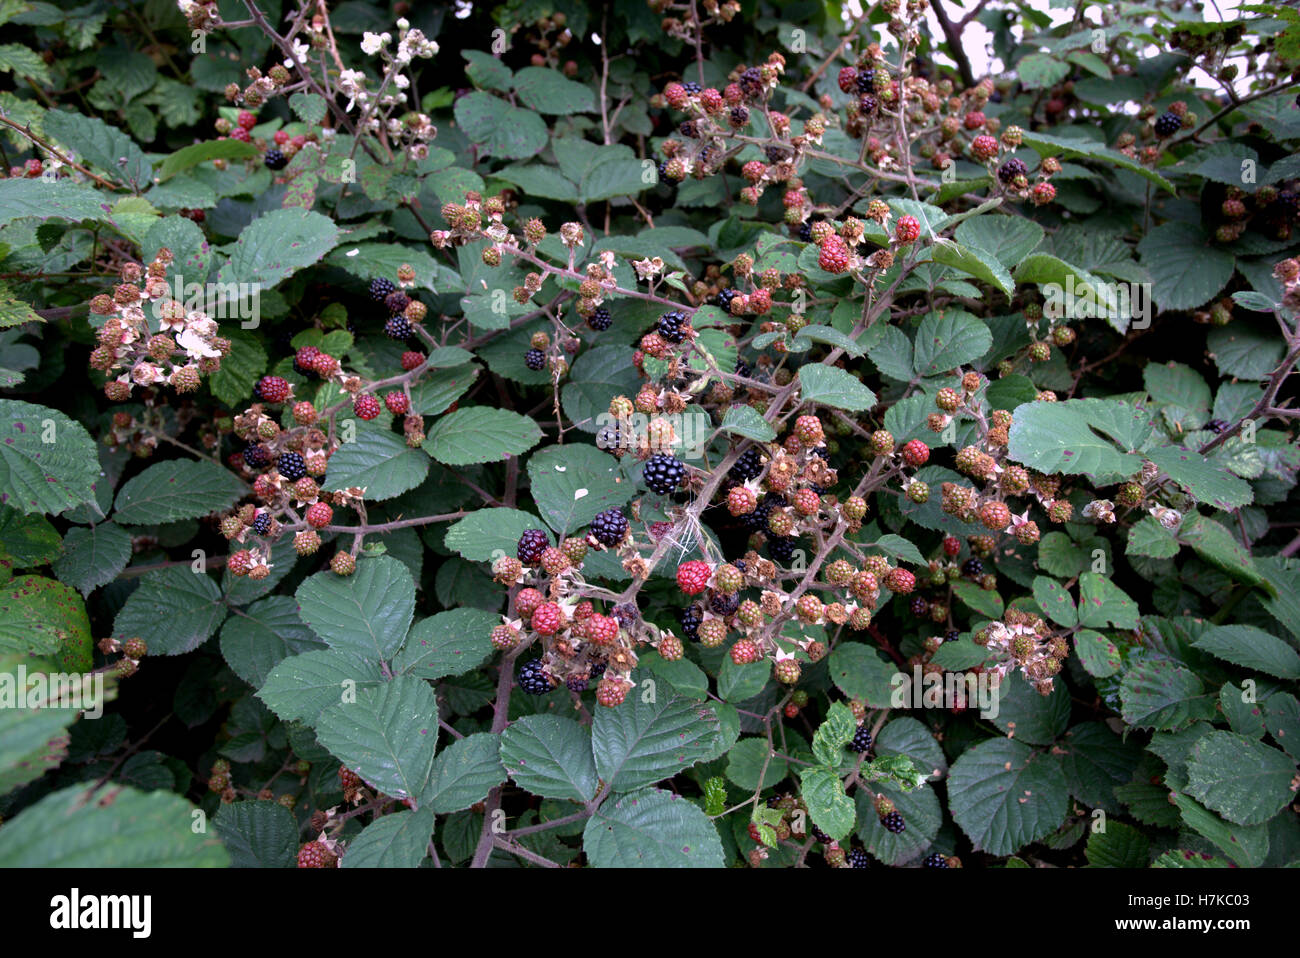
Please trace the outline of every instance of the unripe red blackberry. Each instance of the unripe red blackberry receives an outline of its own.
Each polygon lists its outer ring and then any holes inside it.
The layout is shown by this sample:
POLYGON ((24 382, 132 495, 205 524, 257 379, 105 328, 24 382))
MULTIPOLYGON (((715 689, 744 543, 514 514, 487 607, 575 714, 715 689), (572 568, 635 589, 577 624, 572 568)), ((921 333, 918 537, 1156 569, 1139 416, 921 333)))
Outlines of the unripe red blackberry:
POLYGON ((656 648, 660 656, 666 661, 677 661, 682 659, 684 655, 684 648, 681 639, 672 633, 663 633, 656 648))
POLYGON ((625 699, 630 683, 624 679, 609 677, 604 677, 597 686, 597 700, 600 705, 608 707, 615 707, 621 704, 625 699))
POLYGON ((732 516, 749 515, 757 508, 758 500, 755 492, 743 486, 735 486, 727 494, 727 507, 732 516))
POLYGON ((861 496, 851 496, 843 502, 840 508, 841 512, 845 519, 851 522, 860 522, 865 516, 867 512, 867 503, 861 496))
POLYGON ((915 586, 915 576, 910 571, 900 568, 894 568, 887 575, 885 581, 887 586, 891 592, 902 595, 910 594, 915 586))
POLYGON ((491 643, 497 650, 507 651, 515 647, 519 641, 520 633, 518 629, 505 624, 500 624, 493 628, 491 634, 491 643))
POLYGON ((525 620, 530 619, 538 607, 546 600, 542 593, 534 588, 529 587, 521 590, 515 597, 515 608, 518 615, 525 620))
POLYGON ((737 665, 744 665, 757 662, 761 656, 758 646, 751 639, 741 638, 731 647, 730 654, 733 663, 737 665))
POLYGON ((995 530, 1003 530, 1010 521, 1010 512, 1005 503, 998 501, 987 501, 979 508, 979 517, 981 521, 987 528, 995 530))
POLYGON ((320 535, 314 530, 309 529, 296 532, 293 541, 293 545, 296 553, 301 556, 314 554, 319 548, 321 544, 320 535))
POLYGON ((703 621, 697 629, 696 637, 705 648, 716 648, 722 645, 729 633, 725 621, 720 618, 710 618, 703 621))
POLYGON ((355 558, 349 553, 341 550, 335 553, 330 562, 331 570, 337 575, 346 577, 354 573, 356 566, 355 558))
POLYGON ((870 448, 876 455, 883 456, 889 455, 893 452, 894 446, 894 437, 888 430, 880 429, 872 433, 869 442, 870 448))
POLYGON ((801 666, 797 659, 790 658, 777 661, 774 666, 774 676, 779 683, 787 685, 794 685, 799 681, 801 674, 801 666))
POLYGON ((1073 510, 1072 504, 1067 500, 1053 500, 1048 507, 1048 515, 1050 520, 1054 523, 1060 524, 1067 522, 1071 519, 1073 510))

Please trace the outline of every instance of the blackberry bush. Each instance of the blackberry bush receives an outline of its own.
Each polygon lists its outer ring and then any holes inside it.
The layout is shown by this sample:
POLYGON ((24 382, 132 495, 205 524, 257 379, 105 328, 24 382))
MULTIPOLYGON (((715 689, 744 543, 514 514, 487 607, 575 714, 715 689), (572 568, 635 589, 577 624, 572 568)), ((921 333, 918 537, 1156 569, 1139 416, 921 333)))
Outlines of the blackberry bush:
MULTIPOLYGON (((1048 19, 1037 4, 883 1, 845 12, 839 4, 691 2, 428 4, 8 4, 0 60, 0 731, 0 866, 142 861, 197 867, 538 867, 979 868, 995 881, 1031 864, 1047 883, 1109 867, 1218 867, 1222 876, 1299 865, 1300 454, 1293 373, 1300 351, 1300 120, 1295 9, 1273 1, 1208 15, 1182 0, 1076 7, 1048 19), (8 698, 23 674, 103 682, 103 715, 8 698)), ((1020 908, 1020 923, 1061 912, 1020 908)))

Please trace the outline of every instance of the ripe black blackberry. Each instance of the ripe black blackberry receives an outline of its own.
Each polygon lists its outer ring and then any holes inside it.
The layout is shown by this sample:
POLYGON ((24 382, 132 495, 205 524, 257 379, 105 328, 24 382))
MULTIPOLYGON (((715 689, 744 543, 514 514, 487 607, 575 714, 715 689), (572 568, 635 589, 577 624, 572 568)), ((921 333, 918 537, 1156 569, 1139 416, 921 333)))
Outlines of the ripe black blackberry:
POLYGON ((863 93, 859 99, 859 113, 868 116, 875 114, 878 107, 878 100, 872 93, 863 93))
POLYGON ((782 564, 788 564, 793 558, 797 539, 793 537, 774 536, 767 541, 768 552, 772 559, 782 564))
POLYGON ((701 93, 701 86, 698 82, 692 81, 683 81, 681 84, 686 93, 694 95, 701 93))
POLYGON ((385 306, 389 311, 390 315, 395 315, 404 312, 411 301, 409 297, 403 292, 399 290, 398 289, 386 296, 383 302, 385 306))
POLYGON ((906 825, 903 817, 901 813, 895 810, 881 818, 881 824, 885 829, 893 834, 900 834, 905 831, 906 825))
POLYGON ((782 493, 768 492, 763 495, 754 511, 741 517, 741 522, 748 531, 757 532, 766 529, 768 518, 773 508, 789 504, 782 493))
POLYGON ((308 474, 303 457, 298 452, 287 452, 280 455, 277 461, 277 470, 283 478, 291 482, 304 478, 308 474))
POLYGON ((545 353, 539 349, 530 349, 525 353, 524 362, 527 368, 536 371, 544 369, 546 362, 545 353))
POLYGON ((754 99, 760 98, 765 90, 760 69, 756 67, 748 67, 741 75, 738 82, 742 92, 747 98, 754 99))
POLYGON ((925 857, 922 862, 922 867, 927 868, 941 868, 945 869, 950 867, 945 857, 940 852, 932 852, 925 857))
POLYGON ((749 447, 737 460, 728 471, 729 476, 741 482, 755 478, 761 474, 763 468, 760 450, 756 447, 749 447))
POLYGON ((550 545, 549 536, 541 529, 528 529, 522 533, 517 545, 517 557, 520 562, 526 565, 532 565, 539 562, 545 549, 550 545))
POLYGON ((1221 433, 1230 426, 1226 421, 1219 419, 1212 419, 1206 423, 1206 429, 1217 434, 1221 433))
POLYGON ((697 126, 695 121, 688 120, 682 122, 679 127, 679 131, 683 137, 694 139, 698 136, 697 126))
POLYGON ((789 151, 782 147, 777 145, 768 145, 764 150, 767 161, 773 165, 778 164, 790 159, 791 155, 789 151))
POLYGON ((643 479, 651 491, 660 495, 667 495, 677 490, 686 476, 686 466, 670 454, 659 453, 652 456, 645 462, 642 472, 643 479))
POLYGON ((1169 138, 1182 129, 1182 119, 1176 114, 1172 112, 1165 112, 1158 117, 1154 124, 1154 130, 1157 136, 1161 138, 1169 138))
POLYGON ((673 343, 680 343, 684 338, 683 326, 688 318, 680 311, 671 311, 660 316, 657 322, 657 331, 662 338, 673 343))
POLYGON ((269 513, 264 511, 258 513, 255 518, 252 526, 255 532, 261 535, 266 535, 270 532, 272 519, 269 513))
POLYGON ((619 509, 612 508, 598 514, 590 523, 590 529, 593 536, 598 542, 606 546, 616 546, 623 540, 627 532, 629 523, 627 519, 619 509))
POLYGON ((926 615, 928 611, 928 604, 927 600, 919 596, 915 596, 911 599, 910 606, 910 610, 913 616, 918 617, 922 617, 926 615))
POLYGON ((958 640, 960 636, 960 630, 953 628, 945 631, 943 638, 943 641, 950 642, 958 640))
POLYGON ((602 305, 597 307, 592 314, 587 319, 587 323, 590 328, 596 331, 603 331, 609 329, 612 323, 612 316, 608 307, 602 305))
POLYGON ((734 371, 736 375, 746 378, 752 378, 752 368, 741 359, 737 359, 734 371))
POLYGON ((868 855, 863 849, 857 848, 853 848, 847 852, 846 861, 850 868, 868 868, 870 865, 870 860, 868 855))
POLYGON ((738 127, 742 127, 748 122, 749 116, 749 109, 743 106, 735 106, 730 110, 729 115, 730 120, 733 125, 738 127))
POLYGON ((601 428, 597 435, 597 446, 613 455, 621 448, 621 433, 617 426, 608 425, 601 428))
POLYGON ((810 451, 810 455, 815 456, 824 460, 829 460, 830 456, 830 450, 825 446, 819 446, 814 448, 810 451))
POLYGON ((1005 184, 1009 184, 1018 176, 1026 175, 1028 171, 1025 163, 1018 158, 1012 157, 1004 162, 998 169, 998 176, 1000 181, 1005 184))
POLYGON ((404 341, 411 337, 412 331, 409 321, 401 314, 391 316, 386 322, 384 329, 385 333, 391 338, 395 340, 404 341))
POLYGON ((872 736, 865 723, 858 726, 852 740, 848 743, 847 747, 852 751, 859 754, 864 753, 869 749, 872 743, 872 736))
POLYGON ((691 640, 698 640, 698 630, 703 621, 701 612, 696 606, 690 605, 677 611, 677 616, 684 635, 691 640))
POLYGON ((382 277, 378 277, 371 280, 369 287, 369 294, 371 299, 376 302, 383 302, 387 296, 397 289, 396 285, 389 279, 382 277))
POLYGON ((282 169, 286 166, 288 161, 281 150, 277 148, 270 148, 266 150, 264 157, 264 164, 270 169, 276 171, 282 169))
POLYGON ((738 291, 732 288, 727 288, 720 291, 714 299, 714 305, 725 311, 729 311, 732 300, 738 295, 738 291))
POLYGON ((828 845, 833 841, 830 836, 814 824, 810 823, 810 832, 816 841, 824 845, 828 845))
POLYGON ((871 68, 859 70, 855 81, 858 94, 863 94, 873 92, 874 86, 875 70, 871 68))
POLYGON ((551 682, 543 670, 541 659, 534 659, 523 664, 518 671, 517 680, 520 687, 525 693, 532 695, 540 695, 549 693, 552 688, 551 682))
POLYGON ((962 566, 962 571, 963 575, 974 577, 982 574, 983 570, 983 565, 981 560, 976 557, 971 557, 964 562, 962 566))
POLYGON ((566 679, 566 687, 573 692, 580 693, 588 689, 590 679, 588 677, 572 676, 566 679))
POLYGON ((244 463, 249 467, 254 469, 263 467, 269 464, 271 460, 268 451, 260 443, 249 443, 243 452, 244 463))
POLYGON ((739 607, 740 599, 738 594, 727 595, 716 591, 710 599, 710 609, 719 616, 728 617, 735 614, 739 607))

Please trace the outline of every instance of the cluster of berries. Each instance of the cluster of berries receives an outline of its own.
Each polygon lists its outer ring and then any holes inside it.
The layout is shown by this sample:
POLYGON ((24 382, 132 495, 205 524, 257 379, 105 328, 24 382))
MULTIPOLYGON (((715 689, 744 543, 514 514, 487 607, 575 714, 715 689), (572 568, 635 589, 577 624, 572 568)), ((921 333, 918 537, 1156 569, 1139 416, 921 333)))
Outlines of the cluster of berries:
POLYGON ((185 304, 176 297, 166 275, 174 257, 164 246, 147 267, 127 262, 120 270, 121 281, 110 294, 98 294, 89 301, 91 315, 104 318, 96 333, 97 345, 90 351, 89 366, 109 377, 103 389, 108 400, 125 401, 137 387, 146 390, 166 384, 182 394, 196 391, 203 375, 215 372, 231 348, 231 341, 218 335, 218 323, 203 312, 200 303, 185 304), (157 333, 150 332, 155 323, 160 327, 157 333))

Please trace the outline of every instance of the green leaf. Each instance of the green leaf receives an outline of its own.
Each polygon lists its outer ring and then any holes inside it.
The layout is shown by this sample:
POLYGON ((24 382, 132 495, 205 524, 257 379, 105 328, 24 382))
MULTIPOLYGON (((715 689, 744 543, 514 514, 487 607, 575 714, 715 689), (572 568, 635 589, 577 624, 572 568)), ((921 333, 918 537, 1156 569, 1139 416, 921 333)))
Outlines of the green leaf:
POLYGON ((468 62, 464 72, 476 86, 505 92, 511 88, 512 70, 495 56, 479 50, 462 50, 461 54, 468 62))
POLYGON ((385 815, 364 828, 359 835, 350 840, 340 863, 341 868, 417 868, 427 856, 435 825, 435 814, 433 808, 423 807, 416 810, 403 810, 385 815))
POLYGON ((355 701, 346 700, 329 707, 320 714, 317 725, 317 740, 347 767, 380 792, 398 799, 411 798, 425 804, 437 745, 438 728, 438 703, 431 688, 424 680, 400 675, 379 686, 356 689, 355 701))
POLYGON ((1100 633, 1090 630, 1082 629, 1074 634, 1075 650, 1085 671, 1095 677, 1102 678, 1115 674, 1122 667, 1122 661, 1117 647, 1112 641, 1100 633))
POLYGON ((734 404, 728 407, 720 428, 724 432, 761 442, 767 442, 776 438, 776 431, 758 412, 748 405, 734 404))
POLYGON ((1141 458, 1120 451, 1090 428, 1097 422, 1098 407, 1089 407, 1078 399, 1064 402, 1032 402, 1014 409, 1007 454, 1014 460, 1046 474, 1087 475, 1097 483, 1121 479, 1137 473, 1141 467, 1141 458))
POLYGON ((751 663, 738 666, 729 656, 724 658, 718 674, 717 685, 719 696, 728 702, 739 703, 746 701, 758 695, 766 686, 771 676, 771 667, 765 662, 751 663))
POLYGON ((400 652, 393 661, 395 671, 411 673, 425 679, 437 679, 452 675, 461 675, 482 664, 492 651, 490 636, 491 629, 500 622, 499 617, 480 609, 458 608, 441 612, 421 620, 412 627, 400 652))
POLYGON ((1050 87, 1064 79, 1070 72, 1069 64, 1048 54, 1040 53, 1033 53, 1023 57, 1015 67, 1024 89, 1032 90, 1050 87))
POLYGON ((863 342, 869 357, 883 376, 902 382, 911 382, 914 358, 912 344, 905 333, 897 327, 886 323, 877 323, 864 334, 863 342))
POLYGON ((592 445, 567 443, 562 446, 551 446, 538 451, 528 459, 527 469, 534 501, 541 515, 548 525, 560 535, 569 534, 586 525, 600 512, 625 504, 636 491, 624 477, 616 459, 592 445))
POLYGON ((1219 568, 1235 579, 1251 584, 1264 584, 1267 590, 1272 588, 1258 571, 1250 554, 1222 523, 1197 514, 1187 517, 1177 533, 1178 538, 1193 549, 1202 559, 1219 568))
POLYGON ((1155 227, 1137 245, 1142 264, 1153 278, 1152 294, 1161 311, 1186 310, 1201 306, 1217 295, 1231 279, 1235 264, 1235 257, 1213 242, 1198 225, 1174 221, 1155 227))
POLYGON ((10 559, 18 568, 30 568, 48 564, 59 556, 63 548, 59 533, 48 520, 39 515, 24 515, 6 506, 0 506, 0 557, 10 559))
POLYGON ((855 358, 863 356, 863 349, 850 337, 834 327, 817 324, 813 324, 801 328, 795 336, 795 345, 804 349, 810 348, 812 342, 827 343, 840 349, 850 356, 855 358))
POLYGON ((48 110, 43 118, 44 133, 73 150, 85 163, 98 169, 112 179, 141 191, 152 183, 152 167, 144 153, 127 134, 97 118, 60 110, 48 110))
POLYGON ((404 439, 383 426, 364 421, 357 421, 353 441, 342 443, 329 460, 329 472, 322 487, 333 492, 355 486, 366 489, 365 499, 380 501, 393 498, 420 485, 429 474, 430 460, 420 449, 408 446, 404 439))
POLYGON ((953 243, 940 238, 932 248, 932 259, 936 262, 959 270, 993 285, 1009 298, 1013 295, 1015 284, 1009 272, 993 253, 973 245, 953 243))
POLYGON ((1062 777, 1059 761, 1049 754, 1036 751, 1014 740, 992 739, 968 748, 951 768, 948 781, 949 809, 955 821, 977 849, 996 855, 1008 855, 1052 833, 1061 825, 1067 812, 1068 792, 1062 777))
POLYGON ((890 708, 894 690, 894 680, 898 672, 898 667, 871 647, 862 643, 842 642, 834 649, 828 660, 828 669, 831 680, 848 698, 862 698, 870 708, 890 708))
POLYGON ((866 411, 875 406, 877 401, 875 394, 847 372, 838 368, 816 364, 808 364, 799 369, 802 402, 815 403, 849 411, 866 411))
POLYGON ((548 139, 547 127, 541 116, 531 110, 511 106, 505 101, 485 92, 474 91, 455 101, 454 112, 457 124, 470 140, 483 146, 487 154, 503 159, 525 159, 538 153, 546 146, 548 139))
POLYGON ((1288 693, 1277 692, 1267 698, 1264 703, 1264 708, 1268 732, 1277 744, 1294 757, 1300 760, 1300 705, 1295 696, 1288 693))
POLYGON ((1259 825, 1269 820, 1292 800, 1294 793, 1291 783, 1296 773, 1296 762, 1282 752, 1245 736, 1230 732, 1215 730, 1202 737, 1193 748, 1188 767, 1188 794, 1233 823, 1244 826, 1259 825))
POLYGON ((979 248, 991 254, 1005 267, 1014 267, 1042 243, 1045 233, 1042 227, 1031 220, 1008 215, 981 215, 966 220, 957 226, 953 236, 962 244, 979 248))
POLYGON ((500 759, 510 777, 520 788, 542 797, 587 802, 594 798, 598 789, 598 776, 592 752, 591 734, 571 718, 540 714, 526 716, 514 722, 501 734, 500 759))
POLYGON ((441 462, 454 466, 499 461, 525 452, 542 439, 541 429, 529 418, 511 410, 480 406, 461 409, 441 418, 428 433, 424 446, 429 455, 441 462))
POLYGON ((492 561, 498 554, 515 555, 519 538, 526 529, 539 527, 541 521, 532 514, 505 507, 474 511, 449 527, 444 539, 444 546, 471 561, 492 561))
POLYGON ((52 82, 48 66, 39 55, 27 47, 19 44, 0 44, 0 73, 13 73, 15 80, 20 77, 27 78, 42 86, 51 86, 52 82))
POLYGON ((221 601, 221 591, 209 576, 195 571, 187 564, 153 571, 142 577, 139 587, 130 595, 114 620, 114 635, 120 639, 138 636, 146 641, 150 655, 179 655, 194 650, 214 635, 229 611, 221 601))
POLYGON ((319 125, 327 113, 328 105, 324 97, 313 93, 307 93, 299 91, 290 96, 288 102, 290 107, 298 118, 308 125, 313 126, 319 125))
POLYGON ((1027 131, 1022 134, 1022 142, 1039 153, 1041 157, 1058 156, 1063 159, 1083 158, 1103 161, 1128 170, 1152 182, 1171 193, 1175 192, 1174 186, 1164 177, 1129 156, 1087 139, 1060 137, 1039 132, 1027 131))
POLYGON ((583 833, 583 849, 591 866, 598 868, 720 868, 725 860, 722 845, 713 823, 696 805, 676 794, 658 789, 646 788, 603 803, 587 823, 583 833))
MULTIPOLYGON (((659 689, 650 697, 634 690, 619 709, 597 709, 592 728, 592 747, 598 774, 614 791, 628 792, 673 776, 707 757, 719 732, 716 712, 690 698, 659 689)), ((634 679, 641 687, 648 679, 638 673, 634 679)))
POLYGON ((256 284, 263 290, 269 290, 300 269, 320 261, 340 240, 340 230, 328 216, 311 211, 290 208, 275 210, 262 214, 243 229, 234 244, 229 261, 220 273, 220 281, 228 283, 256 284))
POLYGON ((1059 583, 1052 579, 1038 575, 1033 581, 1034 599, 1039 607, 1049 619, 1059 625, 1067 627, 1072 627, 1078 624, 1078 614, 1073 600, 1068 591, 1059 583))
POLYGON ((10 399, 0 399, 0 502, 25 514, 37 512, 56 515, 81 504, 94 501, 94 484, 99 475, 98 457, 95 444, 83 426, 57 411, 43 406, 10 399))
POLYGON ((757 792, 774 786, 788 775, 788 762, 771 751, 765 737, 751 737, 740 740, 727 752, 726 778, 739 787, 751 792, 757 792))
POLYGON ((1129 529, 1126 551, 1126 555, 1148 556, 1154 558, 1169 558, 1177 554, 1180 547, 1172 532, 1164 527, 1154 516, 1147 515, 1143 517, 1129 529))
POLYGON ((194 806, 180 796, 166 791, 142 792, 133 788, 111 785, 91 795, 83 784, 54 791, 18 814, 0 830, 0 867, 87 868, 227 867, 229 856, 218 837, 192 831, 194 806))
POLYGON ((1065 731, 1069 721, 1070 697, 1063 683, 1055 683, 1052 692, 1046 696, 1040 694, 1016 671, 998 686, 998 714, 990 720, 1015 740, 1034 745, 1050 745, 1065 731))
POLYGON ((82 597, 75 590, 56 580, 34 575, 14 577, 0 586, 0 655, 8 652, 54 658, 65 672, 88 672, 92 665, 92 641, 90 624, 82 597))
POLYGON ((257 157, 259 153, 257 147, 251 144, 232 139, 199 142, 182 148, 166 156, 159 165, 156 176, 163 183, 180 172, 214 159, 239 160, 257 157))
POLYGON ((1171 420, 1188 428, 1201 425, 1209 416, 1211 400, 1210 388, 1198 372, 1183 364, 1170 362, 1165 364, 1148 363, 1144 369, 1144 385, 1153 400, 1163 405, 1175 407, 1171 420), (1191 424, 1183 423, 1189 413, 1194 417, 1191 424))
POLYGON ((1150 852, 1150 840, 1138 829, 1120 822, 1108 822, 1104 830, 1090 833, 1085 852, 1089 865, 1093 867, 1124 868, 1144 868, 1147 864, 1150 852))
POLYGON ((959 580, 953 584, 953 594, 968 607, 990 619, 997 619, 1001 617, 1005 609, 1004 602, 998 593, 986 590, 974 583, 966 580, 959 580))
POLYGON ((252 396, 253 387, 267 369, 268 357, 260 339, 240 329, 223 330, 224 336, 231 341, 231 350, 222 360, 220 366, 209 378, 209 386, 216 397, 228 406, 234 407, 252 396))
POLYGON ((639 387, 640 380, 632 363, 633 351, 627 346, 598 346, 582 353, 573 364, 568 381, 562 388, 561 396, 564 415, 586 432, 597 434, 602 421, 598 417, 607 416, 610 400, 617 394, 635 395, 639 387))
POLYGON ((438 755, 434 765, 433 790, 427 807, 433 812, 441 814, 462 810, 484 799, 492 788, 504 782, 507 776, 499 755, 500 737, 494 734, 483 732, 470 735, 456 741, 438 755))
POLYGON ((1219 658, 1247 669, 1284 679, 1300 679, 1300 654, 1286 642, 1254 626, 1241 624, 1208 627, 1191 641, 1194 646, 1219 658))
POLYGON ((230 866, 236 868, 296 868, 298 845, 298 825, 292 813, 276 801, 241 801, 221 805, 213 820, 213 825, 230 855, 230 866))
POLYGON ((1183 728, 1198 720, 1213 717, 1214 705, 1206 696, 1205 687, 1194 672, 1167 659, 1142 659, 1124 675, 1120 690, 1121 714, 1128 724, 1136 727, 1169 730, 1183 728))
MULTIPOLYGON (((23 685, 17 668, 26 668, 25 680, 30 683, 37 673, 45 673, 45 667, 26 655, 11 655, 0 657, 0 680, 6 684, 5 707, 0 710, 0 796, 41 777, 49 770, 58 766, 68 755, 67 728, 80 717, 80 710, 51 704, 39 707, 29 698, 26 707, 19 708, 11 697, 23 685)), ((69 697, 88 691, 93 693, 93 686, 86 686, 91 680, 88 676, 80 687, 74 682, 59 689, 51 688, 47 692, 55 702, 67 696, 71 704, 88 704, 84 698, 78 703, 69 697)))
POLYGON ((809 816, 813 823, 834 840, 841 841, 851 832, 856 821, 856 813, 853 800, 846 795, 843 783, 835 771, 822 768, 804 768, 799 770, 802 797, 807 806, 809 816))
POLYGON ((114 520, 121 525, 151 525, 201 517, 230 508, 244 493, 247 487, 228 470, 210 461, 184 460, 170 460, 154 464, 119 488, 116 498, 114 520))
POLYGON ((895 834, 886 830, 875 810, 870 794, 859 789, 856 796, 857 834, 867 852, 886 865, 897 866, 916 859, 932 844, 943 824, 943 812, 934 790, 928 786, 905 791, 891 783, 885 782, 873 787, 890 800, 904 817, 907 826, 903 832, 895 834))
POLYGON ((921 320, 914 346, 914 368, 917 376, 933 376, 969 363, 985 354, 992 345, 992 335, 985 323, 964 310, 949 309, 942 311, 929 313, 921 320))
POLYGON ((517 96, 527 106, 544 114, 570 114, 595 111, 596 107, 595 97, 591 89, 565 77, 556 70, 543 67, 529 67, 520 70, 514 75, 513 83, 517 96))
POLYGON ((1263 864, 1269 848, 1268 830, 1262 826, 1242 827, 1226 822, 1191 798, 1178 792, 1172 792, 1171 797, 1181 813, 1183 823, 1213 843, 1231 859, 1244 867, 1258 867, 1263 864))
POLYGON ((1079 624, 1087 627, 1098 628, 1112 625, 1118 628, 1134 629, 1138 624, 1138 612, 1136 603, 1106 577, 1092 572, 1084 572, 1079 576, 1080 592, 1078 611, 1079 624))
POLYGON ((33 322, 45 322, 44 318, 28 303, 16 297, 6 283, 0 283, 0 329, 13 327, 33 322))
POLYGON ((579 195, 577 187, 557 170, 550 166, 528 165, 514 165, 495 172, 493 175, 520 188, 530 197, 550 199, 573 204, 578 203, 579 195))
POLYGON ((1112 815, 1121 811, 1115 789, 1131 781, 1143 751, 1134 743, 1125 741, 1102 722, 1086 722, 1073 727, 1053 748, 1059 752, 1064 776, 1071 793, 1077 800, 1091 807, 1104 809, 1112 815))
POLYGON ((90 187, 63 180, 47 183, 40 179, 8 178, 0 182, 0 227, 16 219, 31 217, 43 221, 57 219, 76 223, 83 220, 104 221, 106 217, 103 196, 90 187))
POLYGON ((837 769, 844 756, 844 749, 853 738, 858 725, 849 707, 842 702, 834 702, 827 711, 826 716, 815 732, 812 745, 814 756, 819 763, 832 769, 837 769))
POLYGON ((301 721, 314 726, 324 710, 343 701, 354 689, 375 687, 381 683, 382 677, 378 664, 353 653, 325 648, 287 657, 271 668, 257 696, 283 721, 301 721))
POLYGON ((875 741, 874 749, 877 757, 904 756, 910 758, 918 769, 928 777, 939 777, 946 773, 948 764, 941 747, 929 729, 917 719, 904 716, 891 719, 881 730, 875 741))
POLYGON ((303 581, 296 593, 302 619, 331 648, 350 652, 374 661, 390 659, 402 646, 413 618, 415 598, 415 588, 411 573, 405 565, 390 555, 359 559, 355 572, 351 576, 341 577, 329 571, 320 572, 303 581))
POLYGON ((1163 445, 1146 451, 1145 455, 1200 502, 1228 511, 1250 503, 1253 497, 1250 484, 1221 466, 1212 463, 1197 452, 1173 445, 1163 445))

